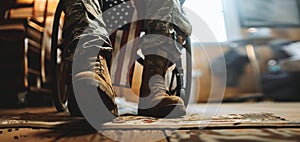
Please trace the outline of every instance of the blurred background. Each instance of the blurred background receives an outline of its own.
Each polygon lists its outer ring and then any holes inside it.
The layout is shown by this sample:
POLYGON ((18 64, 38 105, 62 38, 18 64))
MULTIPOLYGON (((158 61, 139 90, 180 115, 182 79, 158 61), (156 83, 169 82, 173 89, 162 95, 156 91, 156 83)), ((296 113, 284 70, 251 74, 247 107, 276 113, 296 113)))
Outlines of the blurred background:
MULTIPOLYGON (((192 41, 192 80, 191 78, 192 88, 190 98, 191 103, 222 102, 244 102, 277 101, 289 102, 294 101, 300 101, 300 55, 300 0, 251 0, 247 1, 237 0, 216 0, 210 1, 186 0, 183 6, 187 15, 190 19, 194 29, 191 37, 192 41)), ((58 0, 6 0, 0 2, 0 44, 1 48, 0 63, 1 69, 0 78, 0 107, 8 107, 45 106, 52 106, 51 78, 50 59, 51 39, 53 18, 58 0)), ((118 86, 115 87, 118 94, 130 101, 137 101, 139 85, 141 81, 140 74, 141 67, 135 68, 132 88, 118 86)))

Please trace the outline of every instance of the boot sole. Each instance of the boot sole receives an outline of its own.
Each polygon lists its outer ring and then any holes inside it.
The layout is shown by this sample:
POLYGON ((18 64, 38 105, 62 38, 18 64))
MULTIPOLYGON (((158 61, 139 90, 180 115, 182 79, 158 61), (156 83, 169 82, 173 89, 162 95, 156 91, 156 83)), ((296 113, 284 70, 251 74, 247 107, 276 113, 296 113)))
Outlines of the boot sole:
POLYGON ((186 110, 184 105, 176 104, 171 104, 173 105, 169 105, 162 108, 158 108, 144 109, 138 109, 138 115, 154 117, 163 118, 176 118, 181 117, 185 115, 186 115, 186 110))

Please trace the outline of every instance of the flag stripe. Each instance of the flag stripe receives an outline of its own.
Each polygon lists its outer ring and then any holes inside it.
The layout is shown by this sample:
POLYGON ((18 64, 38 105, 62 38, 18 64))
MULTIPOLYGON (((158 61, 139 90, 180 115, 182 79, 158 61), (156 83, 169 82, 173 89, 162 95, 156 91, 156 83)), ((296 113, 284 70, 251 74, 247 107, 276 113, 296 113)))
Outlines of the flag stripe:
POLYGON ((113 57, 113 61, 111 69, 111 73, 113 84, 113 85, 117 86, 121 86, 130 87, 130 82, 131 78, 130 69, 133 66, 136 59, 137 52, 138 48, 138 43, 135 39, 140 36, 141 27, 141 23, 140 22, 136 22, 138 15, 135 7, 133 5, 133 11, 131 17, 131 18, 133 22, 125 26, 125 27, 129 27, 124 29, 121 28, 112 34, 114 35, 110 36, 110 37, 113 44, 114 52, 113 57))

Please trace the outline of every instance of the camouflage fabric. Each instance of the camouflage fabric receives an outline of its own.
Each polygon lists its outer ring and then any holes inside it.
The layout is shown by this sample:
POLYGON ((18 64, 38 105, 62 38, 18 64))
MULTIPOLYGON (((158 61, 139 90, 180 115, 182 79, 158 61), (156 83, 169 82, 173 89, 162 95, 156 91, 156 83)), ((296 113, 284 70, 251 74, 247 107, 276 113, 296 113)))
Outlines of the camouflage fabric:
MULTIPOLYGON (((79 39, 84 39, 87 35, 89 40, 92 37, 105 45, 105 49, 111 46, 108 36, 109 37, 102 15, 103 3, 111 0, 64 0, 65 22, 63 30, 63 34, 65 51, 63 53, 65 60, 72 61, 74 50, 76 46, 79 39)), ((146 8, 143 13, 141 11, 142 17, 151 20, 145 20, 144 25, 145 29, 149 31, 156 28, 157 30, 149 34, 155 34, 160 35, 167 36, 176 40, 178 35, 184 38, 191 34, 191 26, 183 12, 181 8, 181 1, 177 0, 143 0, 142 3, 146 8), (162 23, 167 23, 167 28, 160 27, 157 29, 156 25, 162 23), (172 25, 168 25, 169 22, 172 25), (161 21, 156 20, 160 19, 161 21)), ((144 54, 156 54, 164 56, 164 55, 168 54, 168 58, 171 58, 177 60, 180 55, 180 51, 181 45, 176 44, 171 40, 161 40, 161 36, 144 36, 142 42, 140 46, 144 54)), ((101 45, 89 46, 95 48, 102 48, 101 45)), ((79 50, 81 53, 81 49, 76 49, 79 50)))
POLYGON ((161 56, 168 59, 172 62, 174 63, 176 61, 180 59, 181 51, 183 47, 181 43, 179 43, 177 39, 178 37, 182 37, 186 38, 186 36, 178 36, 172 25, 169 23, 164 21, 154 20, 144 20, 149 24, 145 29, 146 34, 142 37, 141 38, 142 40, 140 44, 140 47, 144 55, 148 55, 152 54, 161 56))
POLYGON ((111 50, 111 45, 109 41, 107 30, 105 28, 105 24, 102 18, 100 6, 100 1, 94 0, 63 0, 64 4, 65 20, 63 28, 63 47, 65 47, 63 52, 63 56, 64 60, 72 62, 76 46, 79 40, 88 42, 90 43, 84 44, 90 46, 83 48, 83 46, 78 46, 77 53, 84 54, 83 52, 89 48, 94 48, 107 49, 111 50), (104 44, 107 47, 103 47, 104 44))
POLYGON ((145 17, 144 24, 144 28, 147 35, 142 37, 142 41, 140 47, 142 50, 143 54, 155 54, 167 58, 173 62, 180 59, 182 43, 179 39, 185 40, 187 36, 191 35, 192 28, 187 18, 181 8, 183 1, 175 0, 144 0, 144 3, 146 11, 143 13, 142 17, 145 17), (146 36, 151 33, 153 35, 146 36))
MULTIPOLYGON (((191 26, 187 18, 181 8, 181 5, 179 0, 144 0, 144 4, 146 8, 146 10, 143 17, 144 17, 147 19, 152 19, 159 20, 174 24, 176 26, 181 30, 184 34, 189 35, 191 34, 191 30, 192 30, 191 26)), ((154 21, 152 20, 146 20, 146 22, 144 22, 144 26, 147 27, 154 21)))

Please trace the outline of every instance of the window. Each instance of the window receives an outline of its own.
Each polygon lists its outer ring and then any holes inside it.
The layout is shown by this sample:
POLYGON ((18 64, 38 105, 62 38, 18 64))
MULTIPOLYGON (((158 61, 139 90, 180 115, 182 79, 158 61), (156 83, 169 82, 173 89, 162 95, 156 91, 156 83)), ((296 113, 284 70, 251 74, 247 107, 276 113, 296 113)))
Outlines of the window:
POLYGON ((236 0, 237 9, 239 13, 240 22, 242 27, 295 27, 299 27, 300 25, 300 19, 299 12, 300 0, 250 0, 248 1, 236 0))
MULTIPOLYGON (((185 10, 185 11, 190 10, 194 13, 197 14, 199 19, 195 18, 194 16, 190 17, 189 13, 187 11, 187 15, 192 22, 191 21, 193 28, 199 28, 196 26, 200 26, 202 25, 198 23, 203 20, 203 22, 204 22, 215 37, 215 39, 209 38, 205 38, 205 34, 207 34, 206 32, 202 33, 201 32, 202 36, 197 38, 197 42, 222 42, 227 41, 227 37, 224 19, 223 10, 222 0, 213 0, 209 1, 205 0, 186 0, 183 6, 185 10)), ((193 35, 197 34, 195 32, 197 31, 193 30, 193 35)))

